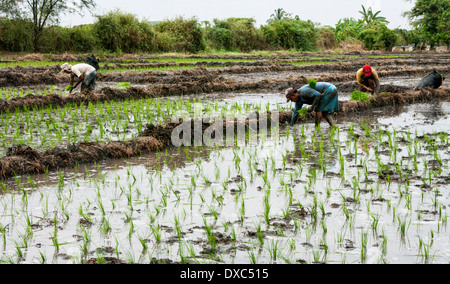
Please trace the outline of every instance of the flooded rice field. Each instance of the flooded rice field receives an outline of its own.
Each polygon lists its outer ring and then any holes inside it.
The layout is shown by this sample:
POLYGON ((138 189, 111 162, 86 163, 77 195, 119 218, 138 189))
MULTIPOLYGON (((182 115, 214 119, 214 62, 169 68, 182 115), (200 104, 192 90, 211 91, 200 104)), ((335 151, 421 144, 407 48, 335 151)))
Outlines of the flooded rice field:
POLYGON ((241 62, 237 66, 192 68, 187 70, 106 72, 99 78, 96 92, 70 95, 63 91, 67 83, 51 68, 35 71, 37 78, 45 71, 49 80, 43 85, 20 83, 31 67, 7 74, 0 102, 2 136, 0 142, 0 263, 210 263, 214 264, 397 263, 450 263, 450 247, 448 216, 450 201, 450 101, 448 79, 438 90, 411 91, 434 68, 447 75, 449 56, 428 54, 393 58, 366 56, 335 58, 326 64, 316 63, 309 65, 282 64, 265 59, 264 64, 251 61, 251 67, 241 62), (293 127, 287 126, 294 106, 287 103, 282 93, 287 86, 305 84, 309 78, 325 79, 339 87, 341 111, 335 116, 337 127, 331 128, 324 122, 317 128, 311 116, 307 116, 293 127), (192 138, 211 136, 212 120, 225 118, 224 125, 235 118, 244 121, 243 132, 235 132, 225 144, 220 135, 212 137, 216 143, 174 145, 174 131, 190 118, 202 119, 192 138), (367 61, 379 66, 383 95, 371 104, 352 101, 349 94, 357 89, 353 73, 367 61), (116 85, 120 82, 129 82, 127 89, 116 85), (272 120, 263 127, 265 114, 272 120))

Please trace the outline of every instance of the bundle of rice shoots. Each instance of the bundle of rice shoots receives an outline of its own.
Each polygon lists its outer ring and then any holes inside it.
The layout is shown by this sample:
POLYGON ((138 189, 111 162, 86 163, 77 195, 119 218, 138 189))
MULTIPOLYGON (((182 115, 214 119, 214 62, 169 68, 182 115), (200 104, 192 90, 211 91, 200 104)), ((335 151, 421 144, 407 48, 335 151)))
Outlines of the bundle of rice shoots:
POLYGON ((73 86, 72 85, 68 85, 65 89, 65 90, 70 92, 71 90, 72 92, 73 86))
POLYGON ((356 101, 369 102, 374 99, 372 95, 371 94, 359 91, 353 91, 351 95, 350 101, 356 101))
POLYGON ((303 108, 299 110, 298 109, 299 116, 300 118, 304 118, 308 112, 308 109, 307 108, 303 108))
POLYGON ((120 88, 123 89, 124 89, 132 86, 131 85, 129 82, 122 82, 120 83, 119 83, 115 86, 120 88))
POLYGON ((315 89, 317 82, 317 80, 313 79, 312 79, 308 81, 308 84, 310 88, 315 89))

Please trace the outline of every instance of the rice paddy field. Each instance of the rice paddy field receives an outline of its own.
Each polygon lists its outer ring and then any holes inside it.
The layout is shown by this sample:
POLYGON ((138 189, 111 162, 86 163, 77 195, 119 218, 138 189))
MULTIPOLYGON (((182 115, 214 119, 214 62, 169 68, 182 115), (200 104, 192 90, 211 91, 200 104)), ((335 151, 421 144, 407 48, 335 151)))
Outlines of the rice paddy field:
MULTIPOLYGON (((297 54, 288 55, 170 56, 101 59, 96 91, 68 94, 69 76, 58 72, 63 61, 44 61, 0 62, 0 263, 23 264, 53 263, 58 264, 98 263, 231 264, 414 264, 441 264, 450 262, 450 237, 448 223, 450 200, 450 87, 447 79, 439 89, 413 90, 420 80, 435 69, 448 78, 450 54, 297 54), (337 126, 332 128, 324 121, 316 128, 312 114, 307 114, 293 127, 288 126, 293 107, 283 96, 287 87, 300 87, 310 79, 334 83, 339 90, 340 112, 335 115, 337 126), (370 102, 353 101, 350 94, 358 88, 354 74, 365 64, 370 64, 380 75, 382 95, 370 102)), ((82 56, 70 63, 84 62, 82 56)))

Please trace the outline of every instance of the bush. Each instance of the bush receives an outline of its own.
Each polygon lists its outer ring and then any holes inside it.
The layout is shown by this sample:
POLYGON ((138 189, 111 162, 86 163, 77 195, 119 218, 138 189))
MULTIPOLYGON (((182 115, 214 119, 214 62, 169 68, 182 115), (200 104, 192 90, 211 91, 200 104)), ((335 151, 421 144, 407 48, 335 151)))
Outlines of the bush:
POLYGON ((255 20, 251 18, 229 18, 225 20, 214 19, 214 26, 211 27, 208 22, 206 22, 205 35, 209 45, 214 49, 222 49, 230 51, 240 51, 247 52, 253 50, 258 50, 264 48, 264 37, 260 30, 255 27, 255 20))
POLYGON ((97 35, 94 31, 94 25, 84 25, 82 26, 77 26, 70 30, 69 37, 71 42, 71 46, 69 50, 76 52, 87 52, 91 53, 96 50, 99 45, 99 40, 97 35))
POLYGON ((378 39, 377 40, 378 34, 378 33, 375 29, 369 28, 362 30, 358 36, 358 39, 362 41, 363 42, 366 49, 372 50, 376 46, 378 39))
POLYGON ((394 47, 398 39, 398 37, 396 33, 388 28, 387 27, 386 25, 382 24, 378 26, 377 30, 376 47, 379 49, 383 49, 389 51, 394 47))
POLYGON ((72 29, 59 27, 57 26, 53 26, 47 28, 43 30, 42 35, 39 42, 39 49, 41 52, 52 53, 61 53, 67 51, 72 51, 72 43, 70 39, 70 33, 72 29))
POLYGON ((205 29, 205 36, 207 40, 210 47, 217 50, 222 50, 222 49, 230 51, 234 48, 232 42, 232 32, 226 22, 215 19, 214 22, 215 26, 211 27, 208 25, 205 29))
POLYGON ((322 28, 318 28, 318 33, 317 46, 322 50, 328 50, 335 49, 337 46, 337 38, 335 34, 334 29, 330 27, 320 27, 322 28))
POLYGON ((200 27, 196 18, 193 18, 186 20, 181 17, 178 17, 173 20, 166 20, 160 23, 155 26, 156 36, 156 46, 159 51, 167 52, 169 51, 195 53, 204 50, 206 47, 203 31, 200 27))
POLYGON ((267 25, 261 27, 264 35, 268 43, 275 48, 292 49, 306 51, 313 51, 317 46, 316 39, 317 41, 317 31, 314 25, 311 21, 303 21, 297 18, 285 18, 281 20, 272 21, 267 25))
POLYGON ((396 44, 403 45, 413 45, 414 47, 422 45, 426 43, 426 39, 424 35, 419 32, 421 31, 413 30, 399 29, 395 29, 394 31, 397 35, 398 39, 396 44))
POLYGON ((102 48, 114 52, 126 52, 147 51, 151 51, 154 45, 153 43, 155 35, 150 23, 141 22, 132 14, 121 13, 120 11, 116 10, 105 15, 97 16, 97 22, 95 22, 93 28, 102 48))
POLYGON ((2 50, 14 52, 29 52, 33 50, 33 24, 30 22, 25 20, 15 19, 13 20, 4 18, 0 18, 0 49, 2 50))

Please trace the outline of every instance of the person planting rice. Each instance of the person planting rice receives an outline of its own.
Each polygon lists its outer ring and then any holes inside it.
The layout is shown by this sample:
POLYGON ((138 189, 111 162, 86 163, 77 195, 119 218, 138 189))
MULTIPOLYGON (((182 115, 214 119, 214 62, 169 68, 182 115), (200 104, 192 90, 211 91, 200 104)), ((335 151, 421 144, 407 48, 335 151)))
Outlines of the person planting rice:
POLYGON ((358 84, 359 84, 360 88, 359 90, 363 92, 369 92, 376 97, 379 94, 380 90, 380 84, 379 77, 375 69, 374 69, 369 65, 364 65, 363 68, 362 68, 358 70, 356 75, 358 84))
POLYGON ((75 90, 81 82, 81 91, 88 89, 94 91, 97 77, 97 73, 96 69, 92 66, 84 63, 80 64, 72 65, 65 63, 61 67, 62 71, 60 71, 71 75, 70 82, 70 86, 74 86, 68 88, 70 94, 74 88, 75 90), (74 85, 73 85, 76 76, 78 78, 78 82, 74 85))
POLYGON ((297 120, 300 112, 304 104, 308 104, 312 105, 308 112, 314 110, 316 114, 315 119, 316 126, 320 125, 322 117, 328 122, 330 126, 335 126, 335 123, 332 117, 333 114, 339 111, 338 92, 337 88, 332 84, 324 82, 318 82, 311 80, 309 84, 305 85, 299 89, 289 88, 285 91, 288 104, 291 101, 296 103, 290 123, 292 127, 297 120))

